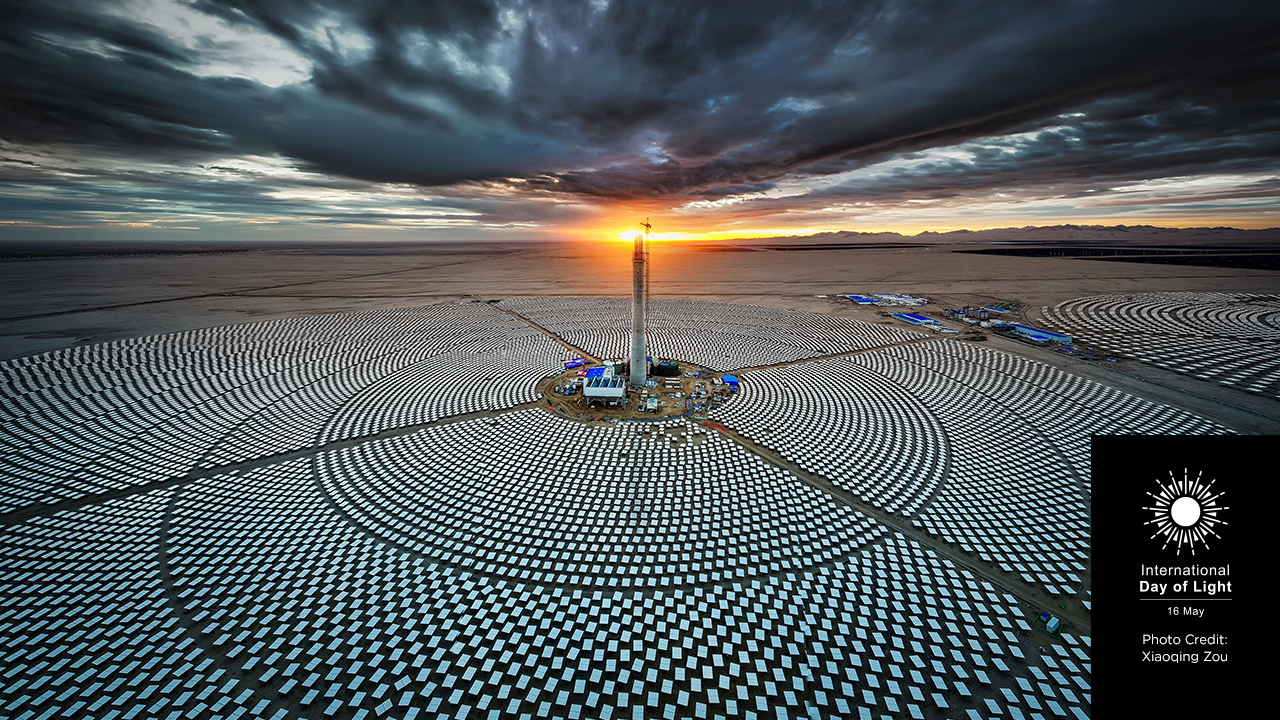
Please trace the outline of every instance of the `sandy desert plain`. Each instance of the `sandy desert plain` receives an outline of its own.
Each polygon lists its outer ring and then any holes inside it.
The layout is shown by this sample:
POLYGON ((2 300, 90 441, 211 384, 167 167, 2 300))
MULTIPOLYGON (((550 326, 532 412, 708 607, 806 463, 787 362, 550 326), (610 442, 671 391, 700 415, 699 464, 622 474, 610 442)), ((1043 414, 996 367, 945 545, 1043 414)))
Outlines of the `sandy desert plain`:
MULTIPOLYGON (((21 466, 36 491, 4 512, 6 666, 24 671, 5 678, 0 703, 13 718, 77 712, 99 716, 434 717, 1089 717, 1092 713, 1088 444, 1077 429, 1029 417, 1038 399, 1016 396, 1042 383, 1056 400, 1045 411, 1072 418, 1071 397, 1101 398, 1142 421, 1250 434, 1280 434, 1280 400, 1134 361, 1091 362, 992 335, 985 344, 948 341, 1017 381, 1003 385, 956 376, 993 402, 969 423, 963 402, 905 393, 922 338, 902 340, 906 326, 834 297, 842 293, 900 292, 931 299, 925 310, 1015 301, 1025 322, 1039 326, 1043 309, 1074 298, 1120 293, 1280 293, 1277 271, 956 252, 989 246, 918 241, 824 248, 802 239, 655 245, 650 286, 654 297, 747 304, 870 322, 899 365, 852 357, 841 371, 873 380, 875 401, 839 400, 831 412, 857 415, 853 454, 839 461, 768 435, 748 415, 763 399, 787 398, 788 377, 808 382, 822 376, 759 370, 712 426, 674 422, 647 436, 626 427, 559 425, 528 398, 499 413, 473 409, 315 437, 313 446, 271 445, 259 454, 211 451, 115 486, 66 493, 41 479, 48 467, 21 466), (1016 509, 1016 487, 989 543, 974 511, 993 476, 1025 472, 1070 496, 1059 518, 1036 519, 1016 509), (1043 607, 1066 619, 1062 639, 1033 632, 1028 619, 1043 607), (987 451, 984 433, 1024 428, 1018 452, 987 451), (1140 399, 1107 395, 1038 369, 1045 364, 1140 399), (845 482, 857 457, 881 463, 867 487, 845 482), (577 479, 561 492, 534 466, 542 462, 577 479), (929 481, 898 489, 894 473, 909 469, 929 481), (1141 399, 1192 414, 1156 412, 1141 399), (988 415, 1016 424, 983 428, 988 415), (928 447, 939 431, 951 450, 928 447), (908 410, 875 404, 898 397, 908 410)), ((0 362, 105 342, 264 321, 448 303, 630 295, 630 270, 626 243, 283 246, 240 251, 91 254, 0 258, 0 362)), ((39 423, 5 449, 11 461, 38 443, 39 423)), ((92 485, 92 457, 69 475, 92 485)), ((858 393, 854 381, 838 380, 835 393, 858 393)), ((846 442, 826 428, 818 443, 846 442)))

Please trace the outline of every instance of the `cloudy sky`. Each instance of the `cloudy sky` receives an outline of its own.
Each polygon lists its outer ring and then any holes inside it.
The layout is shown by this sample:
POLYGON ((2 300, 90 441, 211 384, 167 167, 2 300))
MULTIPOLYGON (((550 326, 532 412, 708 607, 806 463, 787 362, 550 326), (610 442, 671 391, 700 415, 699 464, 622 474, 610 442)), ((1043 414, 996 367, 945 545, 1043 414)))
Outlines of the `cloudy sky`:
POLYGON ((1034 1, 732 2, 581 0, 0 0, 0 239, 432 239, 609 236, 652 216, 656 230, 681 236, 802 234, 835 229, 901 231, 1059 224, 1280 227, 1280 2, 1034 1))

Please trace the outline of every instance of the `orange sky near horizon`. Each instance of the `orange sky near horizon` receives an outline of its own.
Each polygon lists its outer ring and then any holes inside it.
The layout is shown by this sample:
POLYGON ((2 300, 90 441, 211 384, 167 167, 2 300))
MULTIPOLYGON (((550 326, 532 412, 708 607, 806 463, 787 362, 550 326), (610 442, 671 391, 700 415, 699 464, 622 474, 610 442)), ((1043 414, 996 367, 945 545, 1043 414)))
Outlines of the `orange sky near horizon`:
MULTIPOLYGON (((717 229, 716 219, 709 217, 693 218, 668 208, 664 210, 650 207, 613 211, 591 222, 564 228, 575 239, 611 242, 631 242, 631 233, 644 231, 642 224, 647 217, 652 226, 650 240, 657 242, 706 242, 779 237, 801 237, 833 232, 892 233, 910 237, 926 232, 938 233, 1065 225, 1088 226, 1148 226, 1166 228, 1228 227, 1242 230, 1280 228, 1280 218, 1272 217, 1243 218, 1225 214, 1220 217, 1197 215, 1183 217, 1126 215, 1120 217, 1112 215, 1048 217, 1029 218, 1012 214, 995 216, 975 222, 931 223, 920 224, 908 222, 869 225, 854 221, 817 225, 788 225, 775 222, 779 218, 766 215, 759 226, 736 217, 731 229, 717 229)), ((966 212, 966 219, 979 220, 970 214, 966 212)))

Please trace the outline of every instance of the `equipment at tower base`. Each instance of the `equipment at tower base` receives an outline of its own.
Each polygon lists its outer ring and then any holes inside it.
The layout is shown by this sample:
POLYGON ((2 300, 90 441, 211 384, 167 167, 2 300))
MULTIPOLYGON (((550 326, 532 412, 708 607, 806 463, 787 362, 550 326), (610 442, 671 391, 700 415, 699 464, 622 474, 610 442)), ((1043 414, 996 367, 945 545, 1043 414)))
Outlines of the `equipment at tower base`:
POLYGON ((680 377, 681 371, 679 364, 673 360, 664 360, 656 363, 652 363, 650 368, 653 375, 663 377, 680 377))
POLYGON ((629 379, 629 383, 632 388, 643 388, 647 381, 646 325, 647 283, 647 252, 648 236, 651 226, 646 217, 644 234, 635 234, 632 263, 633 269, 633 287, 629 379))
POLYGON ((616 377, 610 367, 597 367, 587 369, 584 380, 583 395, 589 407, 593 404, 598 402, 609 406, 625 405, 625 383, 621 377, 616 377))

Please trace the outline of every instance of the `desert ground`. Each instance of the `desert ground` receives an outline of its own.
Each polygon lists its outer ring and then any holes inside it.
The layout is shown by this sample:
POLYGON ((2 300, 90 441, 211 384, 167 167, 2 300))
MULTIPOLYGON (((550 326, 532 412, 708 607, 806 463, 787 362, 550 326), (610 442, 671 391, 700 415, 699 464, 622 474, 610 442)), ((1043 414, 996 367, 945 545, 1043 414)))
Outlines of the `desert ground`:
MULTIPOLYGON (((548 244, 523 243, 348 246, 289 246, 220 252, 110 252, 0 258, 0 361, 74 346, 177 331, 291 317, 477 299, 483 301, 523 295, 630 295, 629 244, 618 242, 565 242, 548 244)), ((1080 258, 1001 256, 964 252, 993 246, 980 244, 873 243, 866 247, 825 249, 799 239, 784 243, 760 241, 706 244, 654 243, 650 287, 655 296, 749 303, 889 323, 874 311, 834 298, 841 293, 897 292, 930 298, 927 310, 1009 301, 1024 305, 1023 318, 1034 325, 1040 318, 1040 309, 1071 298, 1112 293, 1165 292, 1280 293, 1280 273, 1268 270, 1132 263, 1080 258)), ((989 346, 1019 353, 1154 401, 1185 409, 1244 433, 1280 434, 1280 402, 1135 362, 1091 363, 993 336, 989 346)))

